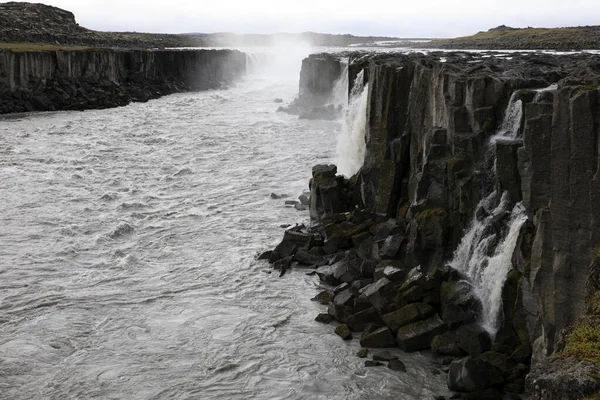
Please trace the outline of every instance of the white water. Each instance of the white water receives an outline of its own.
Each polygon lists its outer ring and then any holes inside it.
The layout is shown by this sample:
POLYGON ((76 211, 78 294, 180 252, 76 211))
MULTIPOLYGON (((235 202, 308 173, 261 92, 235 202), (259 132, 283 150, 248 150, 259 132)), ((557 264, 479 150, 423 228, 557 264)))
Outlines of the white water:
POLYGON ((517 100, 518 95, 518 91, 515 91, 511 96, 500 127, 496 134, 496 138, 504 138, 513 139, 518 136, 522 119, 523 111, 523 104, 521 99, 517 100))
POLYGON ((347 108, 349 101, 348 91, 349 87, 349 59, 346 57, 340 60, 342 70, 339 78, 335 81, 332 93, 331 103, 336 106, 341 105, 345 108, 347 108))
POLYGON ((313 318, 327 308, 309 300, 319 289, 318 277, 309 277, 299 268, 281 278, 266 273, 268 265, 254 257, 282 239, 280 224, 307 221, 309 216, 270 198, 270 192, 297 197, 307 186, 313 164, 333 161, 336 135, 341 129, 340 122, 311 121, 276 112, 275 97, 290 101, 297 95, 300 59, 283 58, 227 90, 180 94, 116 109, 22 115, 0 120, 0 400, 42 399, 425 399, 448 394, 444 377, 433 374, 430 362, 418 354, 397 353, 409 370, 403 374, 384 368, 364 368, 364 360, 356 357, 359 341, 344 342, 333 333, 334 326, 316 323, 313 318))
POLYGON ((364 84, 364 71, 360 71, 353 85, 347 110, 344 117, 342 130, 337 140, 337 147, 336 162, 340 173, 349 177, 355 174, 363 166, 366 148, 366 140, 365 136, 366 132, 367 116, 368 84, 364 84))
POLYGON ((480 202, 478 208, 482 207, 491 213, 485 218, 481 219, 474 217, 454 255, 451 266, 465 275, 473 286, 475 295, 479 298, 482 304, 482 311, 479 323, 494 337, 501 325, 502 291, 508 273, 512 268, 512 258, 518 239, 521 228, 527 219, 524 206, 520 203, 516 204, 511 212, 510 219, 507 225, 508 229, 504 236, 500 238, 491 228, 494 219, 507 212, 509 202, 507 192, 503 194, 499 204, 494 210, 489 210, 497 195, 495 192, 480 202))

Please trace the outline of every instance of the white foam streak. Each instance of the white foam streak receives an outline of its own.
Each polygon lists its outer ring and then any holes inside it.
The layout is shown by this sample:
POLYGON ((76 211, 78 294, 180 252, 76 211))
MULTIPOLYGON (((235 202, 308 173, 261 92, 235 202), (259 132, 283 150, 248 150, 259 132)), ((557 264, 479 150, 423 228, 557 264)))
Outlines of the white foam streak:
POLYGON ((515 139, 518 135, 522 119, 523 111, 523 107, 522 100, 518 99, 518 91, 514 91, 512 95, 504 115, 502 123, 495 137, 508 138, 515 139))

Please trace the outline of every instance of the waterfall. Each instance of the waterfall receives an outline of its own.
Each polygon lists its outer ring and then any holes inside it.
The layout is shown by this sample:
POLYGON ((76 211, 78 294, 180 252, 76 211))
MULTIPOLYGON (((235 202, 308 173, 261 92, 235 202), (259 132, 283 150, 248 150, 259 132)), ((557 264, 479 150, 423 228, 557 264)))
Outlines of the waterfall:
POLYGON ((515 91, 511 96, 501 124, 494 138, 506 138, 513 139, 517 137, 519 132, 523 113, 523 107, 522 100, 518 99, 519 92, 515 91))
POLYGON ((368 85, 364 83, 364 69, 357 76, 350 94, 349 103, 343 121, 342 131, 337 140, 337 164, 339 172, 349 177, 353 175, 363 166, 366 147, 365 136, 366 131, 367 115, 368 85))
POLYGON ((339 61, 342 67, 340 77, 334 82, 334 86, 332 92, 331 101, 335 106, 342 105, 345 109, 349 103, 348 95, 349 79, 349 71, 348 67, 349 63, 349 58, 344 58, 339 61))
POLYGON ((488 211, 497 194, 494 192, 479 203, 477 212, 454 254, 454 258, 450 265, 457 270, 463 273, 474 288, 474 293, 482 303, 482 312, 479 323, 494 337, 501 325, 502 289, 506 280, 508 273, 512 268, 512 257, 517 244, 521 228, 527 219, 526 211, 522 203, 517 203, 512 210, 508 221, 505 226, 502 222, 508 215, 508 207, 510 203, 507 191, 503 194, 499 204, 495 209, 488 211), (500 224, 504 225, 501 229, 500 224))

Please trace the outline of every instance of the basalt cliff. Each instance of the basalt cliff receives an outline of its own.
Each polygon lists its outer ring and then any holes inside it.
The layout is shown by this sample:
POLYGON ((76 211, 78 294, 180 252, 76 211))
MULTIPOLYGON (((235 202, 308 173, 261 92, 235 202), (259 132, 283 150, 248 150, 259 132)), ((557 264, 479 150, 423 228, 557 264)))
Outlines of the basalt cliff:
POLYGON ((138 50, 119 50, 99 49, 74 51, 22 51, 0 50, 0 114, 31 111, 79 110, 122 106, 134 101, 145 101, 176 92, 219 88, 231 83, 246 73, 246 54, 232 50, 158 50, 154 51, 138 50))
POLYGON ((357 333, 364 348, 399 347, 406 351, 432 350, 447 374, 449 388, 464 398, 479 399, 525 394, 531 399, 580 399, 598 392, 598 269, 600 258, 600 186, 598 181, 600 120, 600 58, 592 55, 568 55, 516 54, 503 58, 492 54, 436 53, 428 54, 349 54, 339 58, 316 54, 303 61, 299 102, 320 105, 330 101, 335 82, 345 75, 349 94, 367 90, 362 166, 352 177, 337 175, 336 165, 314 166, 310 202, 311 226, 289 229, 280 245, 263 255, 282 273, 297 265, 314 267, 325 288, 317 297, 329 310, 317 318, 320 322, 338 321, 335 332, 347 340, 357 333))

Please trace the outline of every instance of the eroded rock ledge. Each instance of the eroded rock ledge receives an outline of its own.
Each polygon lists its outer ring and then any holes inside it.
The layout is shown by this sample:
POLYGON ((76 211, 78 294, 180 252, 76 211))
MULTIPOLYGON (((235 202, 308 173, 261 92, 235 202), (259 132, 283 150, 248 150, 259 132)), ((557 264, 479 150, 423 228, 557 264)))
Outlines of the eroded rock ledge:
POLYGON ((0 114, 31 111, 80 110, 122 106, 134 101, 145 101, 176 92, 219 88, 231 83, 246 73, 246 54, 232 50, 192 50, 178 51, 106 50, 18 52, 5 50, 0 52, 0 114))
MULTIPOLYGON (((589 283, 594 249, 600 246, 598 160, 600 129, 600 58, 590 55, 555 56, 536 54, 511 54, 510 58, 462 53, 349 55, 349 83, 363 69, 369 84, 364 166, 351 178, 337 175, 335 165, 315 166, 311 183, 310 227, 289 229, 279 247, 264 256, 283 272, 297 265, 313 267, 326 288, 317 298, 328 307, 328 314, 347 328, 337 328, 341 337, 350 338, 349 331, 362 331, 361 344, 366 347, 398 346, 408 352, 431 347, 449 366, 447 384, 465 398, 501 398, 503 393, 521 394, 527 385, 529 397, 537 399, 579 398, 560 392, 569 386, 582 397, 600 389, 595 379, 582 379, 582 375, 597 377, 597 365, 559 369, 551 361, 560 357, 561 344, 571 325, 581 316, 592 290, 589 283), (500 325, 496 335, 490 335, 477 324, 481 317, 481 301, 473 295, 468 277, 448 265, 472 221, 488 221, 488 230, 499 238, 507 234, 510 212, 489 209, 499 205, 499 195, 485 208, 480 201, 494 192, 501 194, 507 210, 522 202, 528 220, 520 228, 501 295, 500 325), (508 103, 518 103, 522 113, 509 136, 502 133, 508 103)), ((316 71, 303 71, 302 77, 320 76, 316 71)), ((323 63, 303 63, 306 67, 323 63)), ((324 97, 320 89, 315 98, 324 97)))

